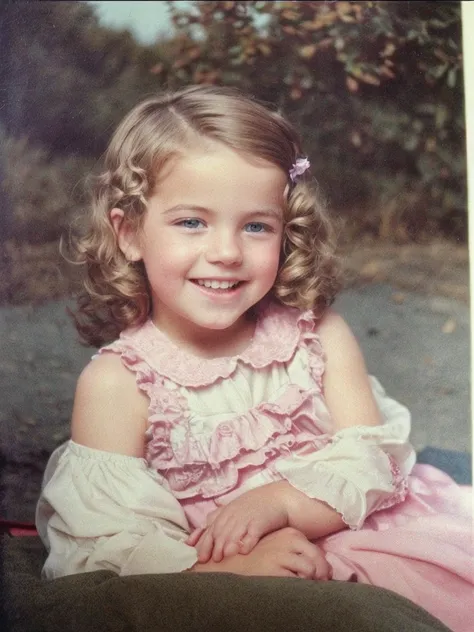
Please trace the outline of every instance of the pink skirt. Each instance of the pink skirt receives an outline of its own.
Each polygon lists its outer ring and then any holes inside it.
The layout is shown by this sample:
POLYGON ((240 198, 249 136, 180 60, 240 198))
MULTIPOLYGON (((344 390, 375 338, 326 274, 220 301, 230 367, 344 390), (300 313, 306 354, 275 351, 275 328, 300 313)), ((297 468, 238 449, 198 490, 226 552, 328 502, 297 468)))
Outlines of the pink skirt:
POLYGON ((416 465, 409 478, 409 492, 405 501, 389 509, 376 512, 367 519, 362 529, 357 531, 345 530, 326 537, 318 541, 326 553, 327 559, 333 569, 333 579, 338 580, 351 580, 387 588, 406 597, 434 615, 454 632, 472 632, 474 628, 474 567, 473 560, 472 487, 458 486, 448 475, 429 465, 416 465))

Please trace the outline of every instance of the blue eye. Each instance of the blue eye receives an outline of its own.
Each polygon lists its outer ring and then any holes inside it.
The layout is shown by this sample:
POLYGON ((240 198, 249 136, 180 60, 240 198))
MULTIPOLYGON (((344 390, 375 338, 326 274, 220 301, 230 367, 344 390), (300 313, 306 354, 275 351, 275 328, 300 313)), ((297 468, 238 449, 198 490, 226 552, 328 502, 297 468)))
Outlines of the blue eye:
POLYGON ((182 226, 186 228, 195 229, 199 227, 200 226, 197 225, 202 224, 201 220, 194 218, 189 218, 191 219, 186 219, 179 222, 178 225, 182 226))
POLYGON ((247 228, 251 228, 247 232, 256 233, 266 232, 269 230, 267 226, 259 222, 254 222, 247 224, 247 228))

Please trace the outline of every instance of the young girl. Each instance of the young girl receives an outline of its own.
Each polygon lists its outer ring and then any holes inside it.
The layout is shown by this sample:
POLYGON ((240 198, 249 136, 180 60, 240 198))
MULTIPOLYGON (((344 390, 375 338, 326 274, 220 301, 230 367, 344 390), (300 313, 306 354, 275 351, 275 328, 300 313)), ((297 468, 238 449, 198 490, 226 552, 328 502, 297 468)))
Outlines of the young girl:
POLYGON ((142 102, 123 120, 112 139, 96 190, 90 227, 77 245, 88 275, 77 319, 78 330, 86 342, 101 348, 79 377, 72 419, 72 438, 51 456, 37 513, 37 527, 49 551, 43 574, 50 577, 108 568, 120 574, 215 571, 365 582, 392 589, 424 607, 457 632, 468 631, 473 592, 471 522, 460 488, 446 475, 429 466, 415 465, 415 454, 409 443, 410 415, 404 407, 387 397, 379 383, 367 375, 360 349, 347 325, 330 307, 339 285, 328 216, 306 183, 308 163, 293 127, 280 115, 233 90, 213 87, 193 87, 142 102))

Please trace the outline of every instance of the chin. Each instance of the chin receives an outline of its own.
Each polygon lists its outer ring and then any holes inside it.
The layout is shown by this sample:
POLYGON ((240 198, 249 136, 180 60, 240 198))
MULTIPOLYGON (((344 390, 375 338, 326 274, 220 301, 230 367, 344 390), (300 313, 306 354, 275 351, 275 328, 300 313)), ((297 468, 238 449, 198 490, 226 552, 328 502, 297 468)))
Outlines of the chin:
POLYGON ((199 322, 191 321, 194 326, 204 329, 208 330, 219 331, 225 331, 231 328, 237 324, 241 317, 227 321, 221 322, 199 322))
POLYGON ((205 316, 202 318, 190 318, 189 321, 196 327, 202 327, 200 328, 220 331, 224 331, 236 326, 244 320, 248 310, 241 312, 239 311, 235 314, 228 314, 222 313, 221 315, 217 315, 213 318, 206 318, 205 316))

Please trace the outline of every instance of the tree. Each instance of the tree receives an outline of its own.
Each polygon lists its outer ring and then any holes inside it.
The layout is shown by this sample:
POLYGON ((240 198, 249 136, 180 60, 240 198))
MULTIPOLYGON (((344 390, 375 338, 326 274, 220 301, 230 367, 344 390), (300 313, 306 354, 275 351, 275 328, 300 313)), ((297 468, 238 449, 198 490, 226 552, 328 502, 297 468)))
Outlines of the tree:
POLYGON ((465 200, 464 102, 463 95, 460 6, 458 2, 191 2, 188 9, 177 9, 175 3, 168 3, 178 36, 167 44, 169 54, 156 73, 163 84, 174 86, 196 83, 216 83, 239 86, 282 108, 303 132, 319 180, 331 195, 333 203, 341 207, 367 203, 370 197, 383 204, 396 200, 395 213, 413 233, 444 225, 455 220, 459 234, 466 234, 465 200))
POLYGON ((148 70, 160 60, 153 48, 139 45, 128 31, 117 32, 101 27, 92 7, 84 2, 45 2, 13 3, 1 8, 2 28, 8 38, 8 43, 3 52, 0 86, 1 103, 0 116, 8 134, 15 137, 27 134, 31 142, 45 145, 56 153, 66 154, 72 152, 84 155, 99 155, 105 148, 111 129, 136 102, 140 97, 156 89, 156 78, 148 70))

